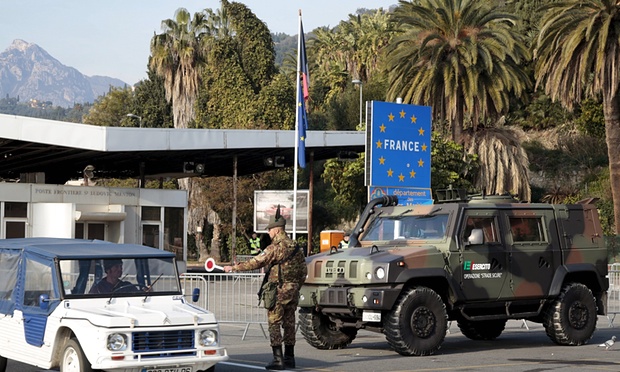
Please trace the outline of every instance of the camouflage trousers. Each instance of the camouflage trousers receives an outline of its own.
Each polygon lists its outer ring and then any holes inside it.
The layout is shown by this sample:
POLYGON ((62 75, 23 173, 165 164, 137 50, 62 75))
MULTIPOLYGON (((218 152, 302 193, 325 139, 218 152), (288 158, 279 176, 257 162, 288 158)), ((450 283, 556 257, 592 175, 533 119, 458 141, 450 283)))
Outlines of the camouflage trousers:
POLYGON ((278 289, 276 304, 273 309, 269 310, 267 315, 268 319, 268 327, 270 338, 270 346, 279 346, 283 344, 288 345, 295 345, 295 315, 299 299, 299 285, 294 283, 285 283, 282 287, 278 289))

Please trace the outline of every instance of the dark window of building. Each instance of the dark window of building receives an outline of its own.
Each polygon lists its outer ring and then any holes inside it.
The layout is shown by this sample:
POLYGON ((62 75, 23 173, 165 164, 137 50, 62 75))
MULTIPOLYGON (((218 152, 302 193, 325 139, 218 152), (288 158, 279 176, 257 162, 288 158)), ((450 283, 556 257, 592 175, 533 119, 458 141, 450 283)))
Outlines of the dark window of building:
POLYGON ((141 219, 144 221, 160 221, 161 219, 161 208, 159 207, 142 207, 142 214, 141 219))
POLYGON ((26 230, 26 222, 20 221, 6 221, 5 224, 6 231, 5 234, 5 238, 9 239, 12 238, 24 238, 26 230))
POLYGON ((172 252, 176 254, 178 259, 183 259, 184 226, 184 208, 165 207, 164 210, 164 249, 172 252))
POLYGON ((7 217, 16 217, 27 218, 27 203, 19 202, 5 202, 4 212, 4 216, 7 217))

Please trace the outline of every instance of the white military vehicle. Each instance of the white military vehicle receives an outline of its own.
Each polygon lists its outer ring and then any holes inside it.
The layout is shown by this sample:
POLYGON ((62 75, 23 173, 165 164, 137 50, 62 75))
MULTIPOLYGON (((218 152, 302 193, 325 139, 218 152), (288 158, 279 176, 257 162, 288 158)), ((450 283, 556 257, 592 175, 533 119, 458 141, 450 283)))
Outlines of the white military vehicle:
MULTIPOLYGON (((220 344, 219 326, 213 314, 188 302, 184 295, 173 253, 139 245, 110 243, 101 241, 43 238, 0 240, 0 372, 5 372, 8 359, 47 369, 58 368, 62 371, 88 372, 94 370, 136 372, 181 372, 214 371, 216 363, 229 359, 226 350, 220 344), (119 277, 116 284, 105 283, 108 277, 113 278, 113 269, 119 277)), ((193 294, 194 301, 198 299, 199 293, 196 289, 193 294)))

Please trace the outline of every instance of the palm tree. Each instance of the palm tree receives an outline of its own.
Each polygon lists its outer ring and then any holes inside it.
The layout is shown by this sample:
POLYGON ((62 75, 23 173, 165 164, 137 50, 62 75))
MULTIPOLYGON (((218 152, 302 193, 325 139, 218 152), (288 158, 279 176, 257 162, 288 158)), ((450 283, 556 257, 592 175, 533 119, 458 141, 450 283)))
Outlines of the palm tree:
POLYGON ((480 123, 493 122, 507 110, 511 93, 520 96, 530 81, 521 64, 529 58, 529 53, 521 38, 512 28, 516 19, 513 15, 500 12, 487 6, 485 2, 477 0, 423 0, 407 2, 402 0, 391 17, 401 32, 386 49, 386 63, 390 86, 387 99, 403 98, 404 102, 433 106, 434 118, 440 122, 445 121, 451 125, 453 141, 460 142, 467 112, 474 130, 480 123))
POLYGON ((502 115, 507 112, 511 95, 520 96, 530 85, 530 80, 521 64, 528 60, 529 53, 521 38, 514 30, 515 17, 490 8, 486 3, 478 0, 421 0, 409 2, 402 1, 391 17, 397 30, 397 35, 386 49, 386 66, 389 84, 388 99, 403 98, 404 102, 431 106, 433 110, 434 128, 444 133, 443 124, 450 125, 452 141, 465 144, 470 154, 478 154, 480 163, 476 186, 485 189, 490 193, 506 193, 517 194, 521 200, 529 200, 531 195, 527 173, 527 156, 519 150, 519 140, 509 131, 502 129, 480 132, 476 131, 501 121, 502 115), (462 134, 467 119, 474 133, 462 134))
POLYGON ((194 106, 200 84, 201 68, 205 58, 205 43, 209 34, 204 13, 195 13, 193 20, 190 14, 185 8, 179 8, 175 13, 175 18, 162 21, 162 34, 155 35, 151 41, 151 54, 150 67, 160 76, 164 78, 166 98, 172 104, 174 128, 187 128, 189 124, 195 117, 195 111, 194 106))
MULTIPOLYGON (((162 34, 155 35, 151 41, 151 58, 149 64, 156 74, 164 79, 164 83, 166 100, 172 104, 174 128, 188 128, 189 124, 195 119, 195 105, 201 81, 201 76, 206 54, 206 41, 212 31, 209 27, 204 13, 195 13, 193 20, 190 14, 185 8, 179 8, 175 13, 174 19, 169 19, 162 21, 162 34)), ((206 247, 202 241, 202 236, 197 227, 203 228, 205 216, 208 210, 201 201, 202 189, 197 181, 190 178, 181 178, 179 182, 179 187, 188 191, 189 196, 188 205, 188 232, 195 235, 201 261, 206 259, 206 247)))
POLYGON ((316 77, 324 80, 330 91, 327 95, 327 101, 339 95, 346 87, 351 85, 352 78, 359 79, 365 83, 379 70, 379 58, 382 50, 389 42, 392 37, 393 33, 390 27, 388 12, 382 9, 359 15, 349 15, 349 19, 341 22, 333 30, 323 26, 313 31, 314 37, 309 43, 310 53, 316 66, 316 77))
POLYGON ((206 18, 206 29, 209 35, 219 39, 232 36, 232 31, 228 14, 227 7, 223 6, 215 11, 211 9, 205 9, 206 18))
POLYGON ((620 97, 619 92, 620 80, 620 4, 617 0, 569 0, 546 5, 542 9, 546 11, 542 19, 535 54, 536 63, 535 72, 537 84, 543 86, 547 94, 570 109, 585 97, 592 97, 598 94, 602 95, 605 124, 605 132, 608 150, 611 190, 613 198, 616 233, 620 232, 620 146, 620 97))

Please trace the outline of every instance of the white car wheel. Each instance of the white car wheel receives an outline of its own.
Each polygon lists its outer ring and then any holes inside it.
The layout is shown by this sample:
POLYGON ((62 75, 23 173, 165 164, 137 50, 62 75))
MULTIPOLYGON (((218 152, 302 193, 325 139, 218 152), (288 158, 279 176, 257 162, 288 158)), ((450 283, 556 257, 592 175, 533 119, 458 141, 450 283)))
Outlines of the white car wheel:
POLYGON ((61 372, 92 372, 91 364, 89 363, 82 350, 78 342, 74 339, 69 339, 64 347, 60 369, 61 372))

